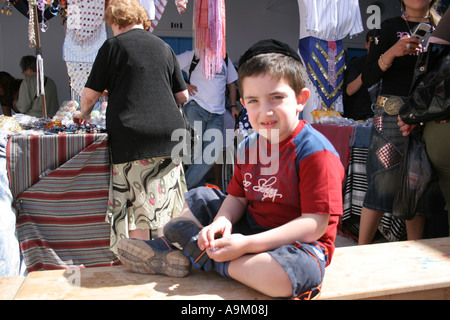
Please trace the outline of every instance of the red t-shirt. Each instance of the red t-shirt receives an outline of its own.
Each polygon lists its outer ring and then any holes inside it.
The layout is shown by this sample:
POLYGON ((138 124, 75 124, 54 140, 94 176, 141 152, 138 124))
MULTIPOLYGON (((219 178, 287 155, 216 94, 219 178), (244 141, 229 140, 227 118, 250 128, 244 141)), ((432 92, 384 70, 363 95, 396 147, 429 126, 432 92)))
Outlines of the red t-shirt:
POLYGON ((344 170, 338 154, 330 142, 321 134, 304 121, 300 123, 288 138, 276 145, 265 145, 265 139, 255 133, 239 145, 238 154, 233 177, 227 189, 228 194, 238 197, 245 197, 249 202, 248 209, 257 223, 264 227, 275 228, 299 217, 304 213, 313 214, 330 214, 328 227, 325 233, 318 241, 329 253, 329 263, 332 257, 339 219, 343 212, 342 189, 342 182, 344 178, 344 170))

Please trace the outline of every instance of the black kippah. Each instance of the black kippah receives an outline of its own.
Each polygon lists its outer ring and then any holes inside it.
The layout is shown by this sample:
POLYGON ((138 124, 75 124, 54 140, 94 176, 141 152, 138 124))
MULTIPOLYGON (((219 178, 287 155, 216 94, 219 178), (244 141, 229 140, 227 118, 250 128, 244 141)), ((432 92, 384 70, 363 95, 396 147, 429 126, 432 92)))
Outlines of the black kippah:
POLYGON ((288 45, 280 41, 272 39, 262 40, 257 42, 248 49, 240 58, 239 62, 239 66, 241 65, 253 57, 260 54, 271 53, 277 53, 285 55, 293 58, 301 62, 302 62, 298 53, 294 50, 288 45))

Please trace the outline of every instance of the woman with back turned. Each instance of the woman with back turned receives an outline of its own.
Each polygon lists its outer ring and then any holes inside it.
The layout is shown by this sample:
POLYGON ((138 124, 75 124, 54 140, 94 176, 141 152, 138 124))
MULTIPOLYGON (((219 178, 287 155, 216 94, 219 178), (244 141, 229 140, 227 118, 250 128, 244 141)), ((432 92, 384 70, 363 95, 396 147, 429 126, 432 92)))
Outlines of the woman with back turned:
POLYGON ((116 253, 115 245, 120 238, 129 237, 140 239, 150 239, 149 230, 154 230, 162 226, 174 216, 178 215, 184 200, 183 193, 186 189, 181 165, 172 161, 171 152, 178 142, 171 140, 172 131, 184 128, 184 122, 177 105, 186 101, 188 96, 187 89, 174 52, 165 42, 148 32, 150 21, 146 10, 135 0, 111 0, 106 9, 104 19, 112 28, 114 36, 106 41, 99 50, 83 92, 81 102, 81 113, 74 116, 74 121, 79 124, 83 124, 90 120, 90 112, 104 90, 108 91, 108 106, 106 114, 106 126, 112 158, 112 179, 113 187, 108 208, 108 213, 112 223, 111 248, 116 253))
MULTIPOLYGON (((399 177, 400 164, 405 144, 407 140, 402 134, 397 124, 398 111, 408 96, 414 74, 414 70, 418 55, 423 48, 418 39, 412 36, 414 28, 423 22, 435 27, 440 18, 434 8, 437 4, 438 0, 401 0, 403 15, 384 21, 378 34, 369 51, 366 67, 363 71, 362 76, 363 84, 368 87, 382 80, 381 91, 375 106, 370 147, 367 162, 367 177, 368 185, 361 214, 359 237, 358 244, 367 244, 371 242, 385 212, 392 212, 393 203, 399 177)), ((412 220, 405 220, 408 239, 421 239, 425 222, 424 214, 432 213, 437 208, 423 208, 412 220)), ((428 204, 437 205, 439 201, 427 201, 428 204)))

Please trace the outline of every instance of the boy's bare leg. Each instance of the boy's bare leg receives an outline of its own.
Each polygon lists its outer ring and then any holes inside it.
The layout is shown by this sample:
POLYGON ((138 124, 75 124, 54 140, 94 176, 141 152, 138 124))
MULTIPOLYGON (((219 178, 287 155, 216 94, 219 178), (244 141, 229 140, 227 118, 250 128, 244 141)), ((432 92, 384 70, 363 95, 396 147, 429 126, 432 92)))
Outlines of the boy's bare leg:
POLYGON ((129 238, 143 240, 150 240, 150 230, 136 229, 134 230, 129 230, 129 238))
POLYGON ((259 253, 261 254, 246 255, 230 262, 228 273, 230 277, 262 293, 272 297, 283 298, 281 297, 287 298, 292 297, 292 285, 288 276, 279 263, 268 253, 259 253))
MULTIPOLYGON (((268 253, 259 253, 261 254, 247 255, 243 256, 231 262, 228 269, 228 273, 230 277, 248 286, 269 296, 276 297, 292 297, 292 285, 288 276, 279 263, 268 253)), ((188 219, 193 221, 201 227, 203 226, 192 213, 187 205, 185 204, 181 212, 180 217, 173 219, 188 219)))
POLYGON ((185 220, 186 219, 194 221, 200 228, 202 228, 204 227, 194 215, 191 211, 189 207, 185 201, 179 217, 173 218, 172 221, 176 221, 177 219, 181 219, 185 220))

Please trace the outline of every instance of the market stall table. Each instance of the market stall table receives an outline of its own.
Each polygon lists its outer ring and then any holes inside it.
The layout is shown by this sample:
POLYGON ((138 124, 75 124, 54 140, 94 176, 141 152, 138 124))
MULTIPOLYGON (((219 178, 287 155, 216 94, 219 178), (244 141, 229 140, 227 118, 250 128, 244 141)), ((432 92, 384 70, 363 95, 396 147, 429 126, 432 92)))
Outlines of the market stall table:
POLYGON ((12 135, 8 138, 6 158, 10 187, 18 214, 17 232, 23 257, 28 271, 59 269, 74 266, 82 267, 107 266, 118 264, 118 260, 109 249, 110 239, 110 224, 105 221, 109 193, 110 163, 107 134, 73 134, 43 135, 12 135))
MULTIPOLYGON (((110 239, 110 225, 105 219, 109 192, 110 160, 106 134, 63 134, 59 135, 11 135, 8 139, 6 156, 8 176, 14 204, 18 211, 18 220, 17 229, 21 248, 28 271, 58 269, 76 266, 88 267, 97 266, 108 266, 120 263, 109 249, 110 239)), ((342 220, 344 227, 357 236, 360 212, 366 188, 365 165, 370 138, 370 127, 329 125, 312 125, 327 137, 336 148, 346 169, 347 175, 343 190, 344 202, 344 215, 342 220)), ((400 235, 404 227, 400 221, 386 214, 381 222, 383 231, 390 233, 389 237, 394 240, 400 235)))

